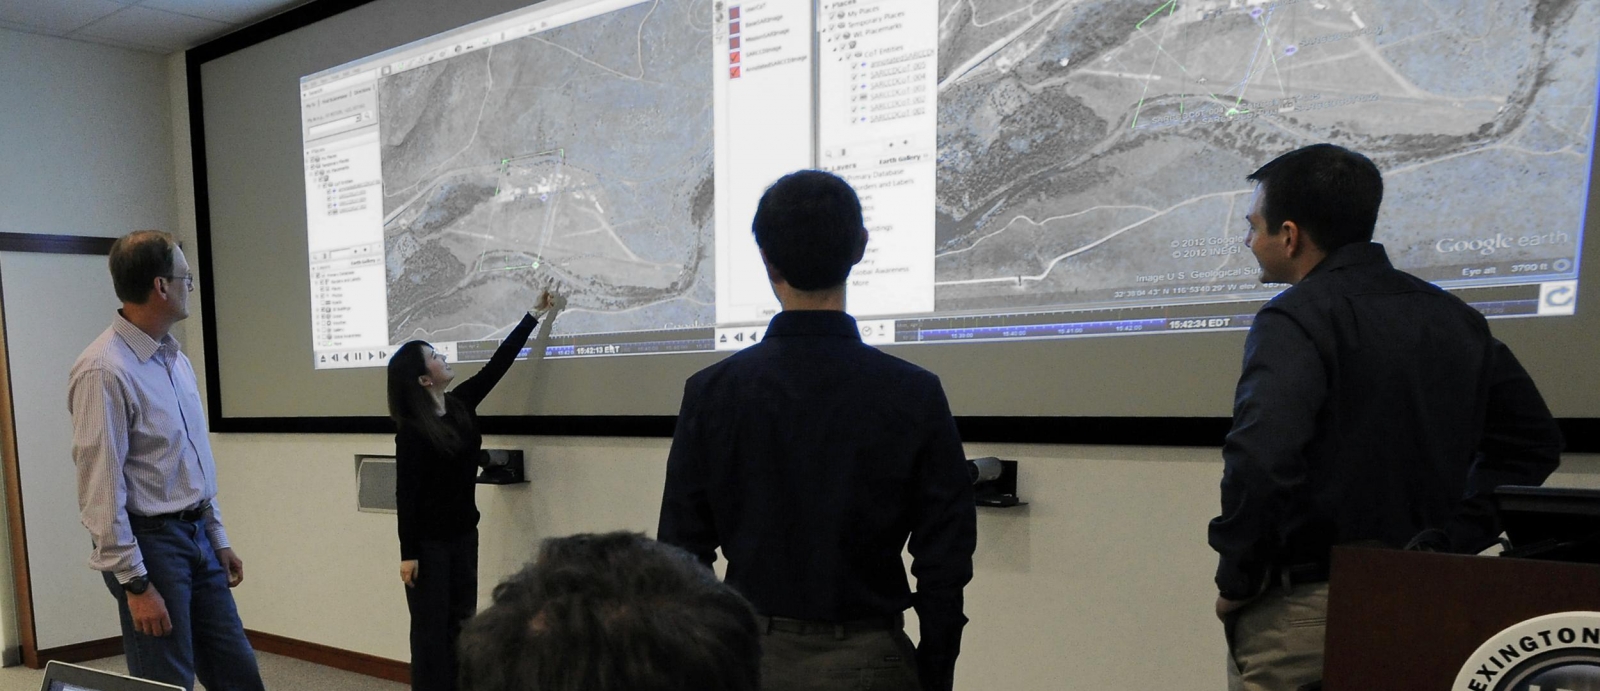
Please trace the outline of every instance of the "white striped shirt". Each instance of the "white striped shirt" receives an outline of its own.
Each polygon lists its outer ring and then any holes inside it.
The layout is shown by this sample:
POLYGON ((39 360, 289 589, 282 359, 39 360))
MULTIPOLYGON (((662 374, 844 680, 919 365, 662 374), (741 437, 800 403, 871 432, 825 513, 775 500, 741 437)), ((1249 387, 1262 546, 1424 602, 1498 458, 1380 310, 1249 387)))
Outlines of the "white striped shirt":
POLYGON ((73 458, 76 466, 81 520, 92 536, 94 548, 88 564, 95 570, 113 572, 121 583, 146 574, 141 553, 130 528, 128 514, 151 516, 196 508, 210 501, 212 509, 204 527, 215 550, 230 546, 215 499, 217 492, 214 464, 194 371, 170 333, 158 343, 118 313, 110 326, 78 357, 69 377, 68 407, 73 419, 73 458))

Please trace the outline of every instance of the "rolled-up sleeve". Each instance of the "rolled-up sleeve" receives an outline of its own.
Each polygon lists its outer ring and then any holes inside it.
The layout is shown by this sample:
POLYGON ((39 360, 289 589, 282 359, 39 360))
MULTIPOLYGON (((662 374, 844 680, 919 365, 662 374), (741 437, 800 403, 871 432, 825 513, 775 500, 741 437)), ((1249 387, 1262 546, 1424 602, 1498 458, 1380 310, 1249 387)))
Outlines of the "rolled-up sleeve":
POLYGON ((206 532, 214 550, 219 550, 231 547, 224 526, 220 508, 215 498, 210 501, 210 506, 205 525, 206 532))
POLYGON ((128 450, 129 409, 124 385, 114 374, 103 369, 88 369, 74 373, 69 383, 69 407, 73 428, 72 454, 76 469, 81 522, 92 536, 93 550, 89 562, 92 569, 113 573, 122 583, 146 574, 141 553, 134 538, 126 511, 127 488, 123 470, 128 450))

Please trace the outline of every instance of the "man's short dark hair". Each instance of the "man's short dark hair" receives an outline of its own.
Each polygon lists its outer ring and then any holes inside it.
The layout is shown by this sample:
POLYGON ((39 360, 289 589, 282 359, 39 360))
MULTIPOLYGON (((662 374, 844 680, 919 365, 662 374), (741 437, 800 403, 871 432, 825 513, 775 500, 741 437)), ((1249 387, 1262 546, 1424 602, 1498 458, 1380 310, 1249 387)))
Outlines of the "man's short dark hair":
POLYGON ((835 288, 844 284, 852 267, 860 261, 866 245, 866 235, 860 201, 854 189, 840 177, 822 171, 806 170, 786 175, 768 188, 760 200, 752 225, 756 241, 770 263, 790 286, 803 291, 814 291, 835 288))
POLYGON ((494 589, 493 604, 469 623, 460 638, 462 689, 471 691, 758 691, 760 672, 760 636, 753 609, 735 590, 717 580, 713 572, 685 551, 635 533, 617 532, 606 534, 583 534, 545 540, 535 561, 494 589))
POLYGON ((1319 248, 1330 253, 1347 244, 1372 241, 1383 195, 1382 176, 1375 164, 1364 155, 1339 146, 1324 143, 1304 147, 1280 156, 1249 175, 1246 179, 1259 183, 1264 196, 1262 212, 1270 235, 1276 234, 1284 222, 1292 221, 1306 231, 1319 248))
POLYGON ((145 304, 153 290, 155 277, 172 276, 174 264, 174 249, 179 246, 176 240, 170 233, 153 230, 142 230, 129 233, 116 240, 110 251, 109 262, 115 293, 120 300, 129 304, 145 304))

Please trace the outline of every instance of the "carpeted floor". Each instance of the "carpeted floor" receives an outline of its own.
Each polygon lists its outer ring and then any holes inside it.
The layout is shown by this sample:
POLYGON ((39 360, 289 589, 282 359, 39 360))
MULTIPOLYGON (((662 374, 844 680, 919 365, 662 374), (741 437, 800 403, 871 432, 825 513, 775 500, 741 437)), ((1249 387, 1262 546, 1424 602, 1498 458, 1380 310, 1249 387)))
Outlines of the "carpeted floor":
MULTIPOLYGON (((403 691, 409 687, 392 682, 322 666, 290 658, 257 652, 258 660, 266 687, 273 691, 403 691)), ((43 671, 19 667, 0 668, 0 691, 41 691, 43 671)), ((87 662, 84 666, 126 674, 126 665, 122 656, 87 662)))

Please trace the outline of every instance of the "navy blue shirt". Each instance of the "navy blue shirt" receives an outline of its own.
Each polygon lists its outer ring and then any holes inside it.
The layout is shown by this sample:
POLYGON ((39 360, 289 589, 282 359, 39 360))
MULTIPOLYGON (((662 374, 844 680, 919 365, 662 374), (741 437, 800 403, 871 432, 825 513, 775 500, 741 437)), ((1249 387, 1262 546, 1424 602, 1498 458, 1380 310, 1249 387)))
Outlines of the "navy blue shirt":
POLYGON ((890 617, 915 606, 922 629, 917 662, 925 689, 949 689, 964 623, 962 590, 971 578, 976 536, 974 496, 964 454, 941 384, 934 374, 863 344, 853 317, 838 311, 783 311, 773 319, 762 342, 700 372, 688 379, 670 455, 658 539, 687 549, 710 565, 719 546, 728 561, 726 579, 764 615, 828 622, 890 617), (901 555, 909 540, 918 592, 910 592, 901 555))
POLYGON ((1534 384, 1507 347, 1492 337, 1485 317, 1453 295, 1392 267, 1381 244, 1359 243, 1336 249, 1301 281, 1266 304, 1257 315, 1246 342, 1242 375, 1237 387, 1232 428, 1223 448, 1222 514, 1210 523, 1210 544, 1221 555, 1216 579, 1221 595, 1238 601, 1256 595, 1273 569, 1328 564, 1332 545, 1373 541, 1400 548, 1426 529, 1443 531, 1455 551, 1474 553, 1492 544, 1499 531, 1488 504, 1492 489, 1503 484, 1540 484, 1557 467, 1562 442, 1556 424, 1534 384))

